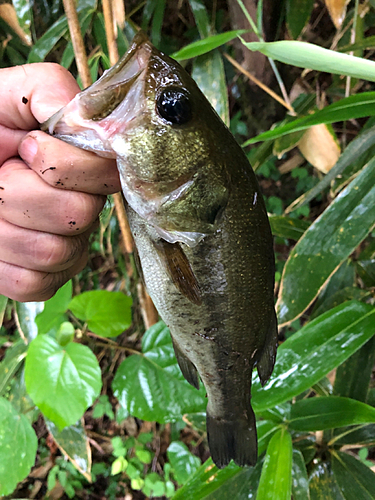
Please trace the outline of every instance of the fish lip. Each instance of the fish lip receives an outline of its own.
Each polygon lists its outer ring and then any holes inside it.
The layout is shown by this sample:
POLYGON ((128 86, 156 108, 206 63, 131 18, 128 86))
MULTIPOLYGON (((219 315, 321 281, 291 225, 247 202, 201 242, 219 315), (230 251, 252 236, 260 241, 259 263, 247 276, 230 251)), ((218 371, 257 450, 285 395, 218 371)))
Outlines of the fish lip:
MULTIPOLYGON (((143 84, 147 74, 149 62, 153 49, 145 33, 140 31, 135 36, 126 54, 111 68, 104 73, 101 78, 75 96, 72 101, 53 115, 41 125, 40 129, 71 144, 99 153, 103 152, 105 156, 115 156, 111 147, 108 142, 109 137, 108 124, 111 120, 111 115, 127 96, 134 82, 139 80, 143 84), (105 93, 109 94, 119 92, 121 96, 112 109, 105 115, 107 104, 100 103, 100 97, 105 93), (96 147, 87 146, 91 139, 96 147), (99 143, 103 144, 98 148, 99 143), (103 109, 104 113, 100 114, 103 109)), ((125 120, 121 128, 126 129, 125 120)))

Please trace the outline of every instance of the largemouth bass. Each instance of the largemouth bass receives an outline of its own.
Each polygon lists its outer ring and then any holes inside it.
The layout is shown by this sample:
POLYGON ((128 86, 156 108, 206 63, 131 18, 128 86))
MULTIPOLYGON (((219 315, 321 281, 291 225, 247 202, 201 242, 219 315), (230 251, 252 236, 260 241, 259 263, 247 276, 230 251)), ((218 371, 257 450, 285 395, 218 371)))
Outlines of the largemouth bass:
POLYGON ((254 465, 257 459, 257 442, 255 416, 251 406, 252 371, 256 366, 262 385, 269 379, 275 362, 277 339, 277 325, 274 307, 274 263, 273 242, 263 198, 254 174, 242 150, 192 79, 179 64, 156 49, 140 32, 134 39, 126 55, 94 84, 80 93, 64 108, 46 122, 43 129, 72 144, 99 154, 116 157, 130 225, 138 251, 146 287, 164 321, 169 326, 177 359, 182 372, 189 383, 198 388, 200 376, 207 393, 207 431, 209 448, 215 464, 222 469, 232 458, 239 466, 254 465))

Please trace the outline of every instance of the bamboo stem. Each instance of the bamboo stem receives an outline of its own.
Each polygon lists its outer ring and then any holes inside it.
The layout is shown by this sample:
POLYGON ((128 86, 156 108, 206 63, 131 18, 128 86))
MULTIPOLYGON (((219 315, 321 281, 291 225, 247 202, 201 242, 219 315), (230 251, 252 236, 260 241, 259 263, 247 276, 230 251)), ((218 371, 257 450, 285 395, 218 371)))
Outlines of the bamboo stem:
MULTIPOLYGON (((111 0, 102 0, 103 12, 106 36, 111 66, 117 63, 119 57, 115 34, 113 14, 111 0)), ((121 231, 123 237, 125 248, 128 253, 132 253, 134 250, 134 241, 130 229, 121 195, 120 193, 115 193, 113 197, 121 231)), ((158 321, 158 314, 154 305, 143 284, 139 283, 137 287, 137 291, 143 320, 146 328, 147 329, 158 321)))
POLYGON ((70 33, 78 71, 84 87, 91 85, 92 81, 83 40, 75 3, 75 0, 63 0, 64 9, 66 14, 70 33))

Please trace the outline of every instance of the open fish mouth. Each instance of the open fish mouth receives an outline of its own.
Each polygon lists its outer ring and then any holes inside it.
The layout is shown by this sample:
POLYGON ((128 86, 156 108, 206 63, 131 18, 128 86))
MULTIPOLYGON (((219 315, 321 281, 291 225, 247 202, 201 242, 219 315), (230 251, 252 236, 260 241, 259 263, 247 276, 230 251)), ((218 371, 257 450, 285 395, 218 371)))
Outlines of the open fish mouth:
POLYGON ((145 34, 140 31, 134 38, 132 43, 124 57, 115 65, 104 73, 99 80, 75 96, 73 100, 42 124, 40 129, 75 146, 95 152, 100 155, 105 156, 115 157, 111 143, 111 138, 120 133, 124 133, 131 122, 146 110, 146 100, 144 94, 144 83, 152 48, 145 34))

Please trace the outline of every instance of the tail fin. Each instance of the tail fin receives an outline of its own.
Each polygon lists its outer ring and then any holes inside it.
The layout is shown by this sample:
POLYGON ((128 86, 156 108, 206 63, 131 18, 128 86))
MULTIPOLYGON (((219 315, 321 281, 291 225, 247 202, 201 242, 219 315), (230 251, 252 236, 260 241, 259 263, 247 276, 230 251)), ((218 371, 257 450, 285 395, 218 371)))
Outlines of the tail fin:
POLYGON ((208 409, 206 418, 207 424, 207 428, 208 442, 212 459, 215 464, 218 468, 222 468, 228 465, 232 458, 238 466, 255 466, 257 459, 257 438, 255 417, 253 411, 250 406, 250 410, 247 411, 247 418, 243 414, 232 421, 210 415, 208 409))

